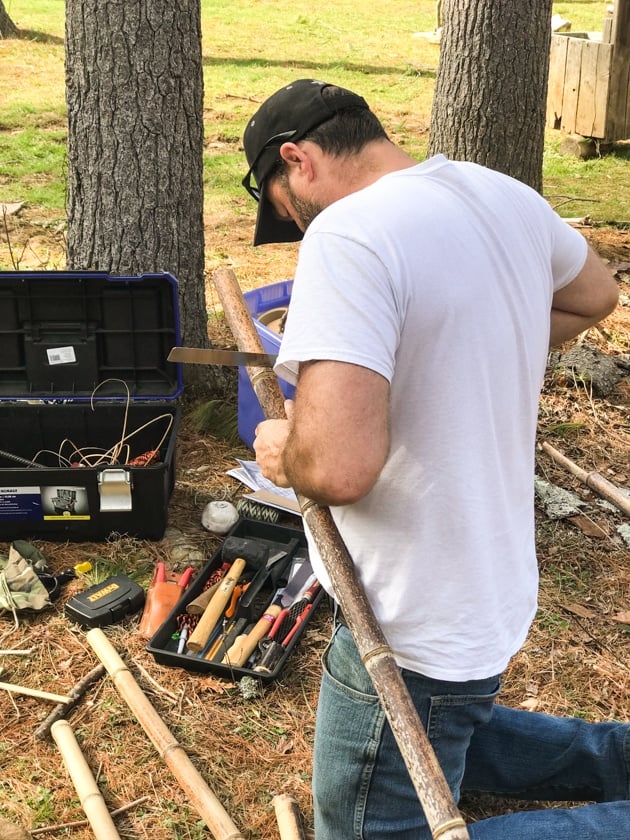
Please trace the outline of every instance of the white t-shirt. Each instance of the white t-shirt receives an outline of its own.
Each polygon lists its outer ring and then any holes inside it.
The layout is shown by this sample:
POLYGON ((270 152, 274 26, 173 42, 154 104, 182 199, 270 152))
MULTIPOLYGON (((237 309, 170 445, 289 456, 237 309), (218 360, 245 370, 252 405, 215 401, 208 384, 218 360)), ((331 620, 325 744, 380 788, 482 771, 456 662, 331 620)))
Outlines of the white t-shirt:
MULTIPOLYGON (((372 491, 358 503, 331 509, 375 613, 399 665, 435 678, 455 681, 484 678, 501 672, 525 639, 536 608, 538 577, 534 538, 534 450, 539 394, 547 359, 552 294, 579 274, 586 257, 586 241, 557 216, 538 194, 518 181, 471 163, 453 163, 439 155, 417 166, 390 174, 329 206, 311 223, 301 246, 289 312, 276 369, 280 376, 294 383, 300 360, 326 359, 355 363, 380 373, 391 383, 391 443, 389 457, 372 491)), ((334 594, 312 539, 308 539, 314 568, 325 589, 334 594)))

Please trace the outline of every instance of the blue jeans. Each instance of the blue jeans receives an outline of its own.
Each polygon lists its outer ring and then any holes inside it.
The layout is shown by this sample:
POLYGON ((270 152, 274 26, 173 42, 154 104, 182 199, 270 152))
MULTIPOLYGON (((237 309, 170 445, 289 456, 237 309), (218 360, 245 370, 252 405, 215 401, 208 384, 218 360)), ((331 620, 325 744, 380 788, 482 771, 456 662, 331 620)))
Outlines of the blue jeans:
MULTIPOLYGON (((462 791, 476 791, 529 800, 594 801, 601 804, 517 812, 482 820, 467 826, 472 840, 630 840, 630 723, 587 723, 577 718, 562 718, 494 705, 500 682, 499 677, 461 683, 437 681, 403 669, 403 677, 457 802, 462 791)), ((316 840, 431 840, 431 834, 380 703, 347 628, 339 625, 324 656, 324 669, 315 734, 313 786, 316 840)))

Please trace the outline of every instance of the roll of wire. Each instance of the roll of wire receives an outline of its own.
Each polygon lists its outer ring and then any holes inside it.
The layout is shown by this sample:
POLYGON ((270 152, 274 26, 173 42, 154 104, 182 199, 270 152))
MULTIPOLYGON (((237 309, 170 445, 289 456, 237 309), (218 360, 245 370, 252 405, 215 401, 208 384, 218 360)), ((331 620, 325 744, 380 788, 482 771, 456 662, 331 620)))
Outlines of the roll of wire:
POLYGON ((280 512, 276 509, 242 497, 236 504, 237 511, 242 518, 245 518, 274 524, 278 522, 280 517, 280 512))

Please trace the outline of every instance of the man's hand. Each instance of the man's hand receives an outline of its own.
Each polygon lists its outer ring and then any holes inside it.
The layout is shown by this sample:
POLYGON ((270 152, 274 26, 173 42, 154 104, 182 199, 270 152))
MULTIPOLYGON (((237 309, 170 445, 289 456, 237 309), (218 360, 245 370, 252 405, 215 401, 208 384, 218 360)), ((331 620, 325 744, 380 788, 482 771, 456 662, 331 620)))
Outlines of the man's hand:
POLYGON ((293 411, 293 400, 285 400, 286 420, 266 420, 258 424, 255 430, 255 439, 253 445, 256 456, 256 460, 264 476, 280 487, 290 487, 291 485, 286 475, 283 462, 283 455, 291 426, 293 411))

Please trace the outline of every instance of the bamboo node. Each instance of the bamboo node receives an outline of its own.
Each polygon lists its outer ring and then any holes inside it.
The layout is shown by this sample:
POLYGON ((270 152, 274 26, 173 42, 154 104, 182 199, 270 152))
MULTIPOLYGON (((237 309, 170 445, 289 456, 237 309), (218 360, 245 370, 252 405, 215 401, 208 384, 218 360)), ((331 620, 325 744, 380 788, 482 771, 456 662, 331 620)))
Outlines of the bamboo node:
POLYGON ((168 756, 172 751, 180 749, 183 750, 183 748, 179 742, 175 740, 175 741, 170 744, 162 750, 161 754, 161 758, 165 760, 166 756, 168 756))
POLYGON ((466 829, 466 824, 462 818, 455 818, 444 823, 436 827, 433 831, 433 840, 438 840, 438 838, 447 832, 457 828, 462 828, 466 829))
POLYGON ((374 648, 366 653, 362 657, 362 661, 365 666, 369 661, 377 656, 384 655, 393 655, 392 649, 387 645, 381 645, 374 648))
POLYGON ((310 499, 305 499, 300 506, 303 517, 305 513, 312 508, 317 506, 316 502, 310 499))
POLYGON ((95 798, 100 802, 104 799, 100 791, 101 790, 90 790, 81 800, 81 804, 84 810, 86 810, 85 806, 88 801, 95 798))
POLYGON ((250 376, 251 383, 254 388, 259 382, 272 377, 275 381, 276 377, 275 374, 270 369, 266 368, 258 369, 254 368, 250 376))

